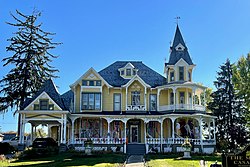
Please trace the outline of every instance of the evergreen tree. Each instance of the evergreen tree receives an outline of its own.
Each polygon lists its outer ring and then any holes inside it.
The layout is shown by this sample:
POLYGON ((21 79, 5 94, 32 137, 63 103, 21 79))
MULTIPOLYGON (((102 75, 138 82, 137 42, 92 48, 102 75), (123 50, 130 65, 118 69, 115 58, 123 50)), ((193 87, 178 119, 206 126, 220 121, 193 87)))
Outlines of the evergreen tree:
MULTIPOLYGON (((248 55, 246 57, 242 56, 234 66, 233 75, 233 81, 236 91, 237 95, 238 95, 244 99, 244 103, 248 110, 250 112, 250 53, 248 53, 248 55)), ((248 120, 250 120, 250 113, 249 114, 248 112, 248 120)))
POLYGON ((209 104, 209 108, 217 118, 216 120, 217 130, 217 141, 219 149, 234 149, 238 146, 244 145, 247 140, 247 133, 245 125, 246 124, 246 120, 244 116, 246 110, 245 109, 241 99, 237 96, 235 92, 234 87, 232 80, 233 74, 233 70, 232 65, 228 59, 226 63, 220 66, 220 70, 218 73, 217 80, 213 82, 217 90, 211 94, 213 100, 209 104))
POLYGON ((53 55, 48 51, 54 48, 61 43, 53 43, 51 37, 55 33, 46 32, 41 29, 42 24, 37 24, 36 22, 41 13, 35 11, 30 15, 26 15, 16 10, 17 16, 11 14, 15 21, 15 23, 6 23, 12 26, 17 27, 18 31, 14 33, 14 36, 7 40, 11 44, 5 49, 9 52, 11 52, 14 54, 11 56, 3 59, 4 65, 2 66, 14 66, 9 72, 9 73, 0 80, 0 112, 6 112, 10 108, 14 107, 18 110, 23 108, 22 107, 26 98, 31 97, 41 86, 46 80, 52 77, 57 77, 53 74, 59 70, 57 70, 49 64, 52 60, 52 58, 58 57, 53 55))

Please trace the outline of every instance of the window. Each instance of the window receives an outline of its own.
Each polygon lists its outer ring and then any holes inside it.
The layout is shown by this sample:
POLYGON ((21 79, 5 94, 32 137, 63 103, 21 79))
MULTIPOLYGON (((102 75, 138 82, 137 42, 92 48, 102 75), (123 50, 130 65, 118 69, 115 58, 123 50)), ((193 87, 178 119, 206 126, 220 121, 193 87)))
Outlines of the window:
POLYGON ((121 94, 119 94, 115 93, 114 96, 114 111, 121 111, 121 94))
POLYGON ((39 110, 40 108, 39 104, 34 104, 34 110, 39 110))
POLYGON ((82 109, 85 110, 100 110, 101 108, 101 94, 99 93, 82 93, 82 109))
POLYGON ((192 104, 192 94, 191 93, 187 93, 189 94, 189 104, 192 104))
POLYGON ((157 107, 157 96, 155 94, 151 94, 150 97, 150 110, 152 111, 156 111, 157 107))
POLYGON ((94 81, 92 80, 89 81, 89 86, 95 86, 94 83, 94 81))
POLYGON ((189 70, 188 75, 188 81, 191 81, 191 72, 189 70))
POLYGON ((124 75, 124 70, 121 70, 121 75, 124 75))
POLYGON ((174 72, 170 72, 170 81, 174 81, 174 72))
POLYGON ((96 82, 96 86, 101 86, 101 80, 97 80, 96 82))
POLYGON ((49 104, 49 106, 48 110, 54 110, 54 105, 53 104, 49 104))
POLYGON ((135 91, 131 93, 132 95, 132 99, 131 97, 132 101, 132 103, 131 101, 132 105, 136 105, 134 106, 140 105, 140 92, 139 91, 135 91))
POLYGON ((40 110, 48 110, 48 106, 49 102, 48 100, 40 100, 40 110))
POLYGON ((131 69, 126 69, 126 74, 127 76, 131 76, 131 69))
POLYGON ((185 102, 185 93, 184 92, 180 92, 180 104, 184 104, 185 102))
POLYGON ((170 103, 171 105, 174 104, 174 93, 172 93, 174 92, 170 93, 170 103))
POLYGON ((181 66, 179 68, 179 80, 184 80, 184 68, 185 67, 181 66))
POLYGON ((82 86, 88 86, 87 80, 82 80, 82 86))

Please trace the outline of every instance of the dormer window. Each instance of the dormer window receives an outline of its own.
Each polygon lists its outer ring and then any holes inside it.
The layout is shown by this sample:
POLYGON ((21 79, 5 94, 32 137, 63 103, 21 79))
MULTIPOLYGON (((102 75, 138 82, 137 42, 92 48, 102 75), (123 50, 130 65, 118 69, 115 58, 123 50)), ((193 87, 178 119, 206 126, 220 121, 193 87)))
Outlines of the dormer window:
POLYGON ((175 47, 176 51, 184 51, 185 47, 180 43, 175 47))
POLYGON ((126 76, 131 76, 131 69, 126 69, 126 76))
POLYGON ((101 80, 82 80, 82 86, 101 86, 102 82, 101 80))
POLYGON ((134 64, 128 63, 123 67, 118 69, 119 73, 120 71, 120 76, 126 79, 130 79, 134 76, 137 75, 138 69, 137 69, 132 65, 134 64))

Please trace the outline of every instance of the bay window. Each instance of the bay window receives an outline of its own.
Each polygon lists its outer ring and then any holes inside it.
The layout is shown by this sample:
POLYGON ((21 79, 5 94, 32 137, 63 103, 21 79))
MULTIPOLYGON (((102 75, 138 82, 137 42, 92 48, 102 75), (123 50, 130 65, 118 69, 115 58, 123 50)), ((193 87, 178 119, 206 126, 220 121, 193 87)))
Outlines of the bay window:
POLYGON ((82 109, 85 110, 100 110, 101 108, 101 93, 82 93, 82 109))

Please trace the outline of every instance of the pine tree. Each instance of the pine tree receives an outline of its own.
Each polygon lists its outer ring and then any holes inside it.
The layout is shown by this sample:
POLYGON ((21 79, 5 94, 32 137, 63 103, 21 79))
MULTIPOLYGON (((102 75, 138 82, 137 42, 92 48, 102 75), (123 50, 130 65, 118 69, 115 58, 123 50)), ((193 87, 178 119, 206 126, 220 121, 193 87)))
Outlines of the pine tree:
MULTIPOLYGON (((249 121, 250 119, 250 53, 248 53, 248 54, 246 57, 242 56, 237 62, 234 66, 233 71, 233 81, 236 91, 237 95, 238 95, 243 98, 245 106, 247 107, 248 111, 247 116, 249 121)), ((249 124, 248 126, 250 126, 249 124)), ((249 123, 250 125, 250 122, 249 123)))
POLYGON ((235 92, 234 87, 232 80, 233 74, 232 65, 228 59, 226 63, 220 66, 220 70, 218 73, 217 80, 213 82, 217 90, 211 94, 213 99, 211 103, 209 103, 209 107, 213 112, 214 115, 217 116, 216 122, 217 128, 217 141, 219 149, 234 149, 238 146, 241 146, 245 144, 247 140, 247 133, 245 125, 246 124, 246 120, 244 115, 246 110, 245 109, 241 99, 237 96, 235 92))
POLYGON ((51 66, 52 59, 57 57, 48 52, 61 43, 53 43, 51 37, 55 33, 46 32, 41 29, 42 24, 37 24, 36 22, 39 17, 42 13, 34 11, 32 15, 25 15, 20 12, 16 9, 17 16, 11 14, 15 21, 15 23, 6 23, 12 26, 17 27, 18 31, 14 33, 14 36, 7 40, 11 44, 5 49, 9 52, 13 53, 13 55, 9 57, 3 58, 4 66, 14 66, 3 79, 0 80, 0 112, 7 112, 9 108, 16 108, 17 110, 21 109, 26 99, 27 98, 32 96, 41 86, 47 79, 57 76, 54 73, 58 71, 58 70, 51 66))

